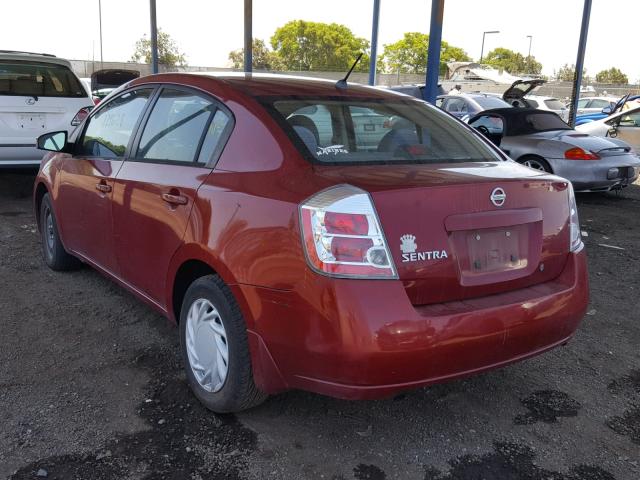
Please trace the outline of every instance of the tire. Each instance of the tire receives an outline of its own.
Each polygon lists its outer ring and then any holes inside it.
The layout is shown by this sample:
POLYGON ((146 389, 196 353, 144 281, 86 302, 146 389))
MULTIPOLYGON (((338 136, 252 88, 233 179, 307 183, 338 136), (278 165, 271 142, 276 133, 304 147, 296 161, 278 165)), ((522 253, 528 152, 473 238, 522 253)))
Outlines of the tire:
POLYGON ((226 413, 242 411, 262 403, 267 397, 254 383, 245 322, 236 301, 229 289, 218 275, 208 275, 193 282, 186 292, 182 305, 179 324, 181 353, 188 383, 195 395, 205 407, 217 413, 226 413))
POLYGON ((78 259, 66 252, 60 237, 54 212, 52 206, 49 194, 48 193, 43 196, 40 206, 40 231, 43 255, 44 260, 48 267, 55 271, 66 271, 76 269, 82 264, 78 259))
POLYGON ((549 164, 546 160, 541 157, 535 156, 525 156, 518 159, 518 163, 519 163, 533 169, 549 173, 553 173, 551 168, 549 164))

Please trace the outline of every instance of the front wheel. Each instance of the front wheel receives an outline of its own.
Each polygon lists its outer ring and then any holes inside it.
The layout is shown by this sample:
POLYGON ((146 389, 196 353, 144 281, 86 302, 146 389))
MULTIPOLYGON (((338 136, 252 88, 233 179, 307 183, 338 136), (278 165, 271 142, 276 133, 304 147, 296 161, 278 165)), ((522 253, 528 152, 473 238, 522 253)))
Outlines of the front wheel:
POLYGON ((80 261, 65 251, 59 233, 56 219, 49 194, 48 193, 43 196, 40 206, 40 230, 43 254, 45 262, 53 271, 60 271, 71 270, 80 266, 80 261))
POLYGON ((230 290, 217 275, 209 275, 196 280, 187 291, 181 308, 180 321, 180 335, 182 356, 189 385, 196 396, 207 408, 217 413, 225 413, 241 411, 262 403, 268 397, 256 387, 253 377, 245 323, 239 308, 230 290))
POLYGON ((547 161, 539 157, 530 156, 526 157, 526 156, 518 160, 518 163, 533 169, 549 173, 552 173, 552 170, 547 161))

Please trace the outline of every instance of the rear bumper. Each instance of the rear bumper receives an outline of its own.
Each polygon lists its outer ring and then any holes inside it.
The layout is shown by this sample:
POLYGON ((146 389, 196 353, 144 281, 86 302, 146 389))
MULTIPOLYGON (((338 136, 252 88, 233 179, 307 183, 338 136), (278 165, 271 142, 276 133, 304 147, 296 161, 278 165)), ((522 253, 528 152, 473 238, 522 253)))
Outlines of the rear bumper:
POLYGON ((23 166, 28 167, 41 165, 40 164, 45 152, 37 149, 35 145, 15 145, 17 144, 6 145, 0 144, 0 167, 18 167, 23 166))
POLYGON ((630 155, 615 156, 600 160, 592 161, 580 161, 560 159, 548 159, 554 173, 571 181, 576 191, 607 191, 612 189, 624 187, 632 183, 637 179, 640 172, 640 160, 630 155))
POLYGON ((250 286, 239 286, 255 326, 251 336, 260 340, 252 342, 252 355, 257 384, 269 393, 289 388, 298 388, 345 399, 369 399, 389 396, 405 390, 464 376, 503 366, 540 353, 565 342, 572 336, 586 311, 588 300, 588 284, 585 252, 581 251, 569 255, 564 271, 554 281, 510 292, 464 301, 418 307, 411 305, 400 281, 333 280, 316 276, 314 297, 309 297, 307 292, 282 292, 250 286))

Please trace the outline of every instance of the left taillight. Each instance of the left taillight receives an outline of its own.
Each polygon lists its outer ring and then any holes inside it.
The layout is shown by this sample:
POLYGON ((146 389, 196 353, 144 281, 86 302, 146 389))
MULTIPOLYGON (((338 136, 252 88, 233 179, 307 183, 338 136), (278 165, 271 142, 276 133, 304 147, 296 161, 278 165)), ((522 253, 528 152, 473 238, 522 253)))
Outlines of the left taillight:
POLYGON ((301 232, 307 260, 312 269, 329 276, 356 278, 397 278, 396 270, 375 209, 368 193, 352 185, 338 185, 318 193, 300 205, 301 232))
POLYGON ((71 125, 74 126, 80 125, 89 114, 91 110, 91 108, 90 107, 86 107, 79 110, 74 117, 71 122, 71 125))
POLYGON ((599 160, 600 156, 595 153, 588 150, 585 150, 579 147, 575 147, 565 151, 564 154, 564 158, 570 160, 599 160))
POLYGON ((582 245, 581 233, 577 207, 574 191, 572 185, 568 184, 569 208, 570 245, 570 252, 579 250, 582 245))

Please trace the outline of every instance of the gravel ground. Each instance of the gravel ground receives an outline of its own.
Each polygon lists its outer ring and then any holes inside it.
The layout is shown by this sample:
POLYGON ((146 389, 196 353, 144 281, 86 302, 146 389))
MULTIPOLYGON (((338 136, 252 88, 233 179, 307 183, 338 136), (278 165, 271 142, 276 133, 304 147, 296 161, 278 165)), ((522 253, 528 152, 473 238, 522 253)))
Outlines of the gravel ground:
POLYGON ((0 478, 115 479, 388 479, 469 480, 475 479, 582 480, 639 479, 640 473, 640 316, 637 297, 640 286, 640 185, 631 186, 621 195, 580 195, 578 200, 589 260, 592 300, 588 313, 576 336, 567 346, 510 367, 464 380, 417 390, 385 401, 347 402, 296 391, 278 395, 252 411, 236 415, 217 416, 201 408, 188 391, 177 353, 177 329, 138 301, 88 267, 73 273, 51 273, 42 262, 30 200, 33 172, 24 173, 0 171, 0 305, 2 309, 0 343, 0 478))

